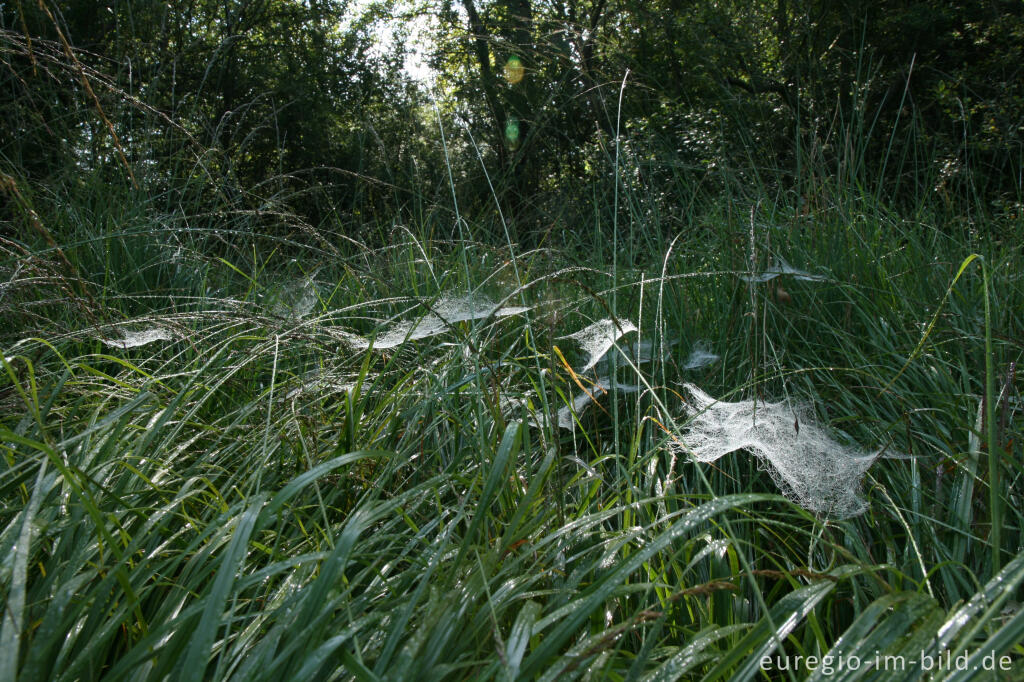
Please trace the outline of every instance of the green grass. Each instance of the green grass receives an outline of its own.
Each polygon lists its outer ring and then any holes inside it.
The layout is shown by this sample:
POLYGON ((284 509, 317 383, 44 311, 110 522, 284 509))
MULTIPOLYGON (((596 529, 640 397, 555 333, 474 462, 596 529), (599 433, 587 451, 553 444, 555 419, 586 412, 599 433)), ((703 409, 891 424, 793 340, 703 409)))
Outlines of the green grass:
MULTIPOLYGON (((3 244, 3 371, 0 377, 0 556, 4 613, 0 636, 0 677, 13 680, 244 679, 805 679, 811 673, 760 672, 762 656, 903 656, 1010 655, 1018 677, 1024 652, 1021 389, 1012 369, 1024 353, 1024 293, 1020 239, 984 240, 935 218, 899 219, 857 193, 835 192, 825 208, 808 213, 764 195, 701 200, 681 228, 646 208, 643 195, 623 189, 617 220, 597 198, 592 216, 557 228, 539 250, 525 250, 467 220, 455 241, 431 218, 407 227, 377 226, 382 245, 355 242, 329 230, 267 229, 275 215, 183 215, 134 192, 110 198, 101 184, 50 197, 20 182, 41 228, 3 244), (739 451, 708 465, 675 458, 669 446, 686 431, 681 387, 691 381, 723 400, 790 397, 812 403, 821 420, 870 451, 886 450, 865 478, 866 513, 843 520, 816 517, 783 498, 754 459, 739 451), (618 378, 643 390, 610 395, 575 416, 572 431, 555 427, 556 413, 579 392, 573 370, 585 361, 564 337, 613 311, 667 352, 639 368, 620 360, 618 378), (427 315, 441 293, 475 291, 532 307, 525 315, 460 322, 445 333, 382 350, 355 348, 345 340, 427 315), (781 258, 824 281, 783 280, 788 300, 766 283, 750 288, 738 275, 781 258), (128 349, 105 346, 99 337, 158 326, 176 339, 128 349), (704 369, 683 369, 690 348, 702 339, 721 359, 704 369), (619 232, 614 260, 601 238, 614 222, 619 232)), ((1019 222, 983 231, 1022 236, 1019 222)))

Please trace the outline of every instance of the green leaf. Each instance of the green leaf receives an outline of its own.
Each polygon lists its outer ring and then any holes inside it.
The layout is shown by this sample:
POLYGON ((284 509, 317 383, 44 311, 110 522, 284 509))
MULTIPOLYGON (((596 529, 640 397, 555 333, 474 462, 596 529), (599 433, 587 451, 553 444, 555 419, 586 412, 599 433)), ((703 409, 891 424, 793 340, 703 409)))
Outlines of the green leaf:
POLYGON ((3 609, 3 623, 0 629, 0 679, 15 681, 18 676, 19 650, 22 636, 25 632, 25 606, 28 562, 33 533, 33 525, 42 500, 49 492, 53 479, 46 478, 46 459, 40 464, 29 502, 21 514, 21 523, 13 555, 13 566, 11 574, 11 583, 3 609))
POLYGON ((217 571, 217 575, 210 593, 204 597, 205 605, 198 624, 192 636, 177 676, 178 680, 191 682, 204 679, 212 646, 218 630, 222 626, 225 605, 230 590, 235 581, 240 564, 247 554, 249 539, 256 524, 257 518, 265 500, 264 496, 257 496, 252 501, 238 522, 223 558, 217 571))

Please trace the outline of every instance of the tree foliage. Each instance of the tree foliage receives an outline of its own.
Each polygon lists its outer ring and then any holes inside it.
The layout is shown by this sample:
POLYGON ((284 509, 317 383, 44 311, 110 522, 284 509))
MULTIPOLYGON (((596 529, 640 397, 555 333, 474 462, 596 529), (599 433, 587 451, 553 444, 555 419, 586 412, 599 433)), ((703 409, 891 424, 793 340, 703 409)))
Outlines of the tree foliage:
POLYGON ((829 182, 859 186, 899 206, 939 198, 954 212, 979 199, 998 212, 1019 203, 1024 91, 1019 55, 1024 44, 1024 6, 1008 0, 985 3, 758 1, 437 0, 414 6, 397 1, 355 4, 344 0, 190 0, 96 3, 38 1, 7 4, 0 10, 4 66, 0 79, 4 157, 31 176, 46 177, 73 169, 155 168, 145 176, 173 195, 197 164, 218 179, 217 196, 226 201, 250 191, 286 198, 293 209, 316 218, 446 201, 446 164, 454 168, 463 207, 493 208, 486 172, 508 219, 529 234, 572 206, 573 196, 610 177, 616 134, 629 143, 634 167, 653 181, 682 173, 693 186, 714 187, 722 169, 795 193, 801 202, 822 202, 829 182), (404 69, 405 45, 382 42, 383 26, 396 36, 418 14, 437 18, 429 49, 436 80, 428 87, 412 83, 404 69), (472 139, 456 134, 446 157, 437 133, 436 113, 452 114, 472 139))
POLYGON ((292 0, 174 0, 170 2, 58 3, 8 3, 2 13, 5 63, 2 92, 4 155, 34 175, 61 174, 74 167, 116 167, 117 148, 122 146, 131 165, 152 165, 156 170, 146 175, 160 191, 179 191, 197 165, 217 179, 218 193, 229 200, 258 187, 262 194, 290 193, 322 183, 332 185, 331 195, 318 194, 313 206, 307 193, 296 199, 297 208, 316 213, 326 208, 318 203, 349 205, 365 192, 379 192, 395 161, 407 155, 415 136, 408 135, 416 100, 401 72, 401 54, 378 50, 374 28, 387 8, 374 6, 355 14, 346 1, 296 2, 292 0), (107 120, 120 137, 108 136, 107 120))
POLYGON ((678 0, 626 3, 560 1, 543 3, 463 0, 460 13, 445 4, 449 60, 441 64, 443 73, 459 73, 453 95, 474 112, 478 134, 493 142, 495 163, 516 180, 510 186, 532 196, 542 178, 579 174, 571 159, 590 142, 609 138, 621 116, 622 126, 654 138, 657 148, 698 169, 725 164, 735 168, 752 166, 807 194, 816 191, 816 177, 826 173, 846 183, 878 184, 879 193, 896 200, 912 199, 925 186, 950 198, 964 195, 964 186, 952 187, 971 175, 973 192, 1009 200, 1018 194, 1022 103, 1019 56, 1024 35, 1024 10, 1019 3, 944 3, 940 8, 923 2, 682 2, 678 0), (525 77, 511 84, 501 69, 513 57, 522 61, 525 77), (513 141, 505 134, 509 119, 517 119, 521 138, 513 141), (617 90, 628 68, 630 76, 620 110, 617 90))

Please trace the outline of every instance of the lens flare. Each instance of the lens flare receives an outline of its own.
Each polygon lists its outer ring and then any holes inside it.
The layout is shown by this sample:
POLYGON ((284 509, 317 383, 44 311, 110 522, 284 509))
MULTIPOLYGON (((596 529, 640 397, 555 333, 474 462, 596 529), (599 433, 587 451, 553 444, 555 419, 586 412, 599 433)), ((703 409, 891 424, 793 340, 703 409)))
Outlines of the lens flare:
POLYGON ((506 123, 505 132, 506 139, 510 146, 514 147, 518 145, 520 134, 520 128, 518 119, 512 115, 506 123))
POLYGON ((503 69, 504 77, 509 84, 517 84, 523 80, 525 73, 525 69, 519 57, 513 55, 508 60, 503 69))

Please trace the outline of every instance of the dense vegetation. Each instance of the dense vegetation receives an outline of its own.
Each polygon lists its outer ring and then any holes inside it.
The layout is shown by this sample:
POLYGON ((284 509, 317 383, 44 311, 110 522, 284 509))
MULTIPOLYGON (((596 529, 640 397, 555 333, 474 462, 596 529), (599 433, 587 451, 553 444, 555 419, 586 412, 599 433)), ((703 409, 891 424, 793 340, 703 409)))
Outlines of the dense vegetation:
POLYGON ((271 0, 183 0, 99 3, 24 0, 0 5, 0 557, 0 680, 184 679, 1019 679, 1024 672, 1024 406, 1017 366, 1024 354, 1024 77, 1024 6, 1017 2, 652 2, 477 0, 420 3, 271 0), (694 433, 727 402, 753 410, 743 447, 711 457, 694 433), (431 63, 431 83, 413 81, 406 66, 416 53, 431 63), (829 439, 814 460, 792 458, 817 433, 829 439), (695 387, 722 401, 701 410, 695 387), (413 51, 413 26, 423 27, 425 46, 413 51))

